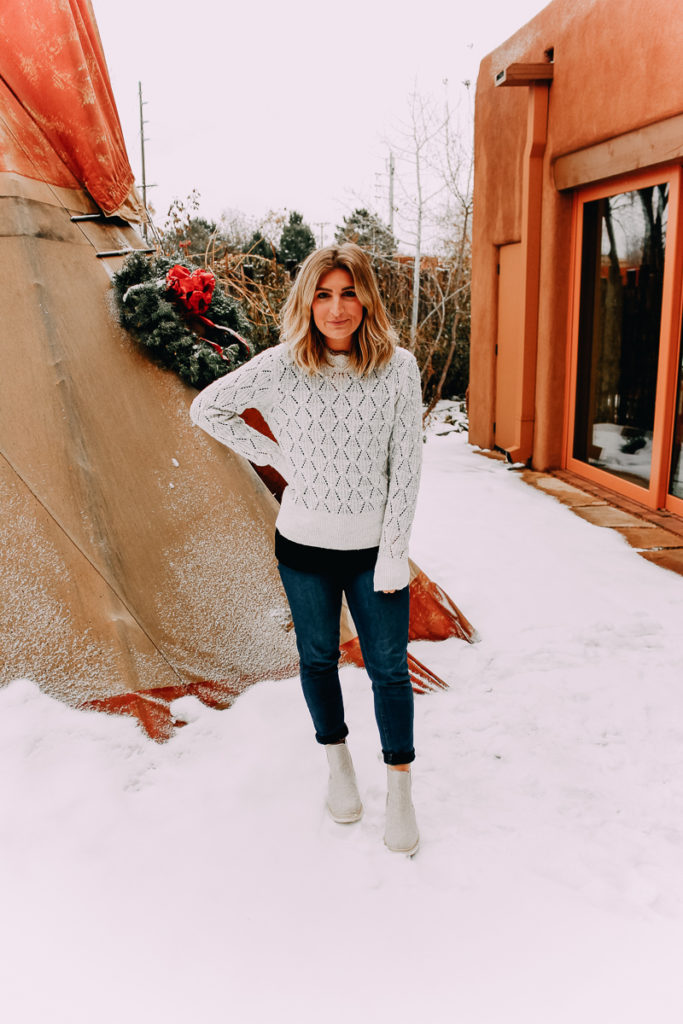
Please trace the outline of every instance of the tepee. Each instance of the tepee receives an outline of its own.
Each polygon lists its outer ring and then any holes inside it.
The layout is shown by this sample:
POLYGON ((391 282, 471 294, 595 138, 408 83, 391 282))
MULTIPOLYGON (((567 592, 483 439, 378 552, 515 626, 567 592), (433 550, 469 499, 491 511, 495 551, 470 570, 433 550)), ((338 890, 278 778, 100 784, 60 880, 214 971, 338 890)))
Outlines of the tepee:
MULTIPOLYGON (((168 704, 178 695, 189 692, 214 705, 225 706, 251 681, 294 674, 298 663, 289 614, 271 549, 278 503, 250 466, 191 426, 187 411, 194 393, 172 374, 150 363, 118 325, 112 309, 110 278, 127 251, 145 246, 134 225, 146 217, 136 194, 90 0, 4 0, 0 13, 0 255, 4 276, 0 341, 0 686, 17 677, 31 677, 46 691, 70 703, 134 714, 154 738, 166 738, 174 727, 168 704)), ((414 636, 473 635, 473 630, 441 591, 415 569, 414 636)), ((342 636, 348 657, 358 662, 353 626, 346 617, 342 636)), ((433 680, 428 671, 415 667, 417 687, 433 680)))
POLYGON ((129 221, 141 216, 93 13, 88 0, 53 0, 49 3, 5 0, 0 13, 0 261, 4 270, 0 378, 0 683, 24 675, 72 704, 100 700, 107 707, 136 713, 155 736, 169 730, 168 697, 194 687, 205 698, 227 703, 249 681, 296 672, 296 653, 285 600, 270 551, 277 503, 248 465, 193 429, 186 411, 194 393, 177 379, 148 362, 118 326, 110 305, 110 274, 122 264, 121 252, 144 245, 129 221))

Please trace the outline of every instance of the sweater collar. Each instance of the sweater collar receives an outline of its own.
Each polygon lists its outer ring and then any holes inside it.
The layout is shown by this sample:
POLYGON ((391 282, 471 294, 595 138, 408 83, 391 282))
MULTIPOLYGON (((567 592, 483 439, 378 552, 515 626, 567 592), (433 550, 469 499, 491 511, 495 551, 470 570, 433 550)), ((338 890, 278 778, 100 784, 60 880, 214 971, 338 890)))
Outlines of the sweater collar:
POLYGON ((336 370, 347 370, 350 366, 350 359, 349 354, 344 352, 334 353, 326 349, 325 356, 326 365, 336 370))

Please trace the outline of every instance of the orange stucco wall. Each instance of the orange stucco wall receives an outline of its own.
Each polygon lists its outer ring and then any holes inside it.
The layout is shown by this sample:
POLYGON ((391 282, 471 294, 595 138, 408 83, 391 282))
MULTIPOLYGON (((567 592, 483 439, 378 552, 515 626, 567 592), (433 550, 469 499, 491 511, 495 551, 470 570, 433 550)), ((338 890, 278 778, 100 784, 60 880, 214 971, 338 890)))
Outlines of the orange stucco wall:
POLYGON ((522 240, 522 204, 529 87, 495 87, 494 75, 514 63, 541 63, 547 50, 554 51, 553 80, 549 88, 548 122, 541 191, 541 231, 537 346, 535 360, 535 415, 532 465, 539 469, 561 466, 570 274, 572 193, 556 190, 552 166, 558 158, 683 112, 683 76, 680 72, 683 49, 683 14, 671 0, 555 0, 481 63, 477 84, 475 111, 475 169, 473 239, 472 330, 470 385, 470 441, 485 447, 492 446, 496 388, 497 280, 497 252, 499 245, 522 240))

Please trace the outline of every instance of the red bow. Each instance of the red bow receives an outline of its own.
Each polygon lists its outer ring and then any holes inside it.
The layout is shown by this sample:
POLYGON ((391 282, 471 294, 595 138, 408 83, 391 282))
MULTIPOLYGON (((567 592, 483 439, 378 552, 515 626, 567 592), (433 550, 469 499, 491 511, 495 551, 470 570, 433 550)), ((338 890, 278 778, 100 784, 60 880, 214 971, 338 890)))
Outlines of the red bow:
MULTIPOLYGON (((191 273, 186 267, 179 264, 174 266, 167 272, 166 281, 167 289, 175 294, 190 313, 194 314, 206 325, 210 328, 230 335, 243 345, 250 357, 252 353, 250 345, 236 332, 229 328, 215 324, 203 315, 210 306, 215 286, 215 275, 209 270, 197 269, 191 273)), ((217 352, 223 360, 229 361, 222 347, 208 338, 201 338, 217 352)))
POLYGON ((181 265, 175 265, 168 272, 166 279, 167 288, 176 294, 190 312, 197 314, 205 313, 211 302, 215 285, 215 277, 211 271, 198 269, 191 273, 188 269, 181 265))

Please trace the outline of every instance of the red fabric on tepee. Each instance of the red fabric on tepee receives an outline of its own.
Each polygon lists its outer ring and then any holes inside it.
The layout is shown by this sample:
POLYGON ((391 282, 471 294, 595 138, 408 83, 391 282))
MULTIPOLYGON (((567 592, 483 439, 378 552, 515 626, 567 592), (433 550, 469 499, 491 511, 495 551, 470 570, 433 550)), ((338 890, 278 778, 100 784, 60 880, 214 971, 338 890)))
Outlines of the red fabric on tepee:
POLYGON ((134 184, 97 27, 89 0, 55 0, 37 7, 33 0, 3 0, 0 10, 0 97, 3 123, 0 127, 0 169, 66 188, 84 187, 103 212, 111 216, 124 205, 134 184))
POLYGON ((215 709, 223 709, 229 707, 240 693, 240 688, 228 683, 212 682, 197 682, 140 691, 132 691, 104 698, 83 701, 79 706, 84 709, 114 714, 126 715, 136 719, 150 738, 158 742, 162 742, 172 737, 176 729, 183 726, 185 722, 176 718, 171 711, 171 704, 180 697, 194 696, 206 706, 215 709))

